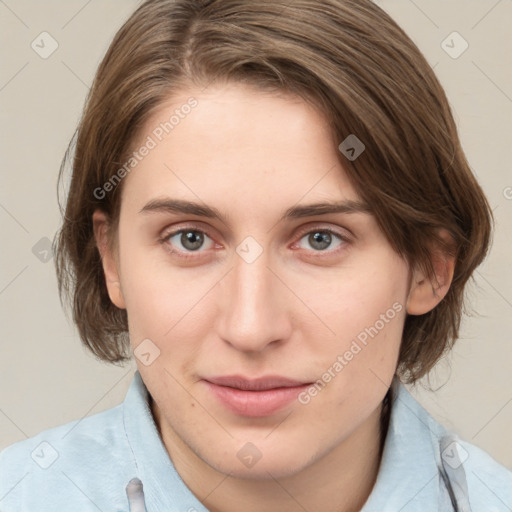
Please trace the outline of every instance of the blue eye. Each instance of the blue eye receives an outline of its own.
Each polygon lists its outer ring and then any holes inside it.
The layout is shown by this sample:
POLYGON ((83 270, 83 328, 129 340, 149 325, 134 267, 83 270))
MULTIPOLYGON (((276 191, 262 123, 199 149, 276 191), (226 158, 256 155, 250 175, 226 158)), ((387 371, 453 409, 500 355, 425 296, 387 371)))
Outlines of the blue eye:
MULTIPOLYGON (((207 251, 216 247, 215 242, 208 235, 205 231, 191 227, 183 227, 179 229, 165 234, 158 240, 168 252, 180 258, 196 258, 209 252, 207 251)), ((347 237, 330 229, 322 228, 305 230, 297 243, 294 244, 296 248, 302 249, 315 253, 320 257, 324 252, 326 256, 339 252, 335 249, 341 248, 350 241, 347 237)))
POLYGON ((167 234, 162 240, 162 242, 167 243, 173 247, 178 246, 178 252, 201 252, 199 251, 205 244, 206 237, 211 242, 207 248, 208 250, 213 243, 209 236, 203 231, 195 229, 185 229, 187 228, 167 234))
POLYGON ((301 238, 299 242, 306 239, 308 244, 313 248, 315 252, 324 251, 329 248, 333 249, 340 246, 344 242, 346 241, 345 237, 331 230, 323 229, 315 229, 307 233, 301 238), (338 243, 332 247, 332 243, 337 239, 338 243))

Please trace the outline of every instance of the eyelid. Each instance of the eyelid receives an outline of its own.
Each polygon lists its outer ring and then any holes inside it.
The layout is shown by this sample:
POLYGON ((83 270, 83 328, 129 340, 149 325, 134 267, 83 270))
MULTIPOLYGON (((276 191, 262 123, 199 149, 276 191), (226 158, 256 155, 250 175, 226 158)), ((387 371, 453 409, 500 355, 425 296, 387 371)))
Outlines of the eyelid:
POLYGON ((161 238, 168 238, 182 231, 195 231, 203 233, 207 235, 213 239, 209 232, 208 228, 195 224, 183 225, 173 226, 165 229, 162 231, 161 238))
POLYGON ((328 232, 336 235, 340 237, 343 241, 350 242, 351 238, 355 238, 352 232, 346 228, 341 228, 337 229, 327 225, 320 223, 318 224, 307 225, 300 229, 297 235, 296 235, 299 239, 313 231, 317 231, 328 232), (342 229, 349 234, 341 233, 341 229, 342 229))

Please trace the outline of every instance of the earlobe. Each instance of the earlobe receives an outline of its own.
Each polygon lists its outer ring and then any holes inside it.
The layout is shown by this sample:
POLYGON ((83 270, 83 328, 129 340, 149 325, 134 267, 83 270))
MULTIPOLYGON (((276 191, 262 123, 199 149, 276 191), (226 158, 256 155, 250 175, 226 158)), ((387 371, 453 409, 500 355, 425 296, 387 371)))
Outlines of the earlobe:
POLYGON ((101 257, 107 290, 111 301, 116 306, 121 309, 126 309, 124 297, 121 289, 119 273, 119 265, 109 240, 109 221, 107 216, 102 210, 96 210, 92 215, 94 235, 97 247, 101 257))
MULTIPOLYGON (((427 313, 433 309, 441 302, 448 292, 453 279, 455 264, 455 255, 440 248, 437 248, 432 251, 432 262, 435 274, 433 280, 429 279, 423 270, 419 269, 413 271, 406 310, 409 315, 421 315, 427 313)), ((446 241, 453 241, 447 231, 443 230, 440 236, 446 241)))

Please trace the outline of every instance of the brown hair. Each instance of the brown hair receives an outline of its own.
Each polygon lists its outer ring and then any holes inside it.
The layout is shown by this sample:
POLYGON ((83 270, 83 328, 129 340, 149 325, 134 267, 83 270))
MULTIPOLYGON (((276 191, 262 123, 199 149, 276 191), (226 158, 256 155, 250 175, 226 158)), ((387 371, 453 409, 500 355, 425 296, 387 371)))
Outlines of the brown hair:
POLYGON ((130 358, 126 312, 113 305, 108 296, 100 257, 93 235, 92 214, 98 207, 108 214, 115 232, 119 215, 122 183, 100 199, 93 193, 118 171, 146 120, 173 92, 192 84, 202 86, 215 82, 247 83, 261 90, 290 92, 319 107, 332 129, 333 143, 337 146, 352 133, 366 145, 363 153, 352 161, 339 152, 339 158, 361 198, 371 206, 373 214, 392 247, 412 265, 417 265, 434 278, 431 254, 433 243, 443 244, 437 235, 439 228, 448 229, 455 242, 453 250, 457 255, 453 282, 445 298, 428 314, 406 317, 397 372, 410 383, 427 373, 457 339, 464 303, 464 285, 486 255, 491 235, 492 211, 465 158, 445 93, 427 62, 413 42, 382 9, 367 0, 149 0, 142 4, 118 31, 97 71, 80 123, 63 160, 59 180, 74 149, 71 180, 63 224, 55 240, 56 265, 61 299, 71 298, 73 316, 83 342, 100 359, 118 364, 130 358))

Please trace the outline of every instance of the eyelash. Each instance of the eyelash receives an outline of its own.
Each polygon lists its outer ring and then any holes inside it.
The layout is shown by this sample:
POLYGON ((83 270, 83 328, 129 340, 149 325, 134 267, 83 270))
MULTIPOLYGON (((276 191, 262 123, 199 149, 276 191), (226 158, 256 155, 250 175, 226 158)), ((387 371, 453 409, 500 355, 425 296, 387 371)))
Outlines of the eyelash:
MULTIPOLYGON (((341 243, 336 250, 311 250, 315 253, 319 253, 319 255, 313 257, 325 257, 320 255, 324 253, 330 256, 341 251, 346 244, 350 243, 350 239, 346 236, 341 234, 338 232, 328 228, 316 227, 308 227, 308 228, 299 232, 298 237, 298 243, 305 236, 309 234, 318 232, 322 233, 326 233, 339 239, 341 243)), ((213 241, 213 238, 205 231, 194 226, 185 226, 170 232, 165 232, 157 241, 164 246, 168 245, 169 239, 178 234, 189 232, 199 233, 205 235, 213 241)), ((166 250, 172 254, 186 260, 197 258, 197 257, 194 253, 200 253, 205 251, 189 251, 184 253, 183 251, 172 250, 166 247, 166 250)))

